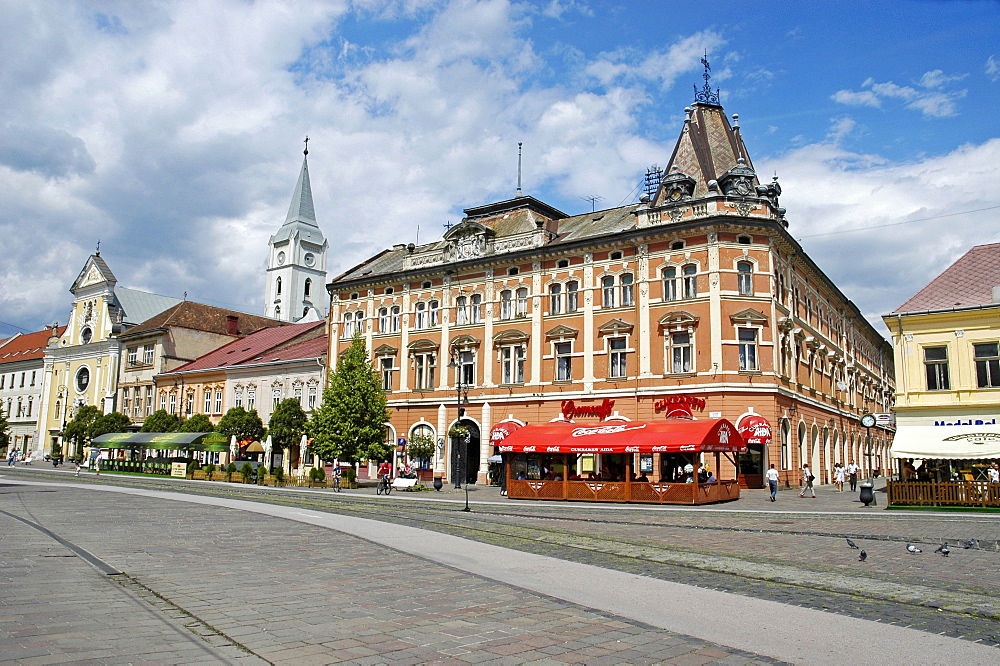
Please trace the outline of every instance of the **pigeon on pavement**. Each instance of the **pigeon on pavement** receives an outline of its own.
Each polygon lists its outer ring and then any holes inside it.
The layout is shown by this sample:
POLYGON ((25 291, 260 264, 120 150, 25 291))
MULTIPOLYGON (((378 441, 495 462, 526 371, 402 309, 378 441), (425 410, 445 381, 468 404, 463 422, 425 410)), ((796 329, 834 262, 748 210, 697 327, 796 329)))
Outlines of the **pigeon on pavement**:
POLYGON ((966 549, 974 548, 978 549, 979 545, 977 539, 970 539, 964 542, 963 547, 966 549))
POLYGON ((859 555, 859 561, 863 562, 867 560, 867 555, 866 551, 862 549, 859 555))
POLYGON ((945 542, 934 551, 936 553, 941 553, 944 557, 948 557, 950 553, 950 550, 948 546, 947 542, 945 542))
POLYGON ((907 544, 906 549, 909 553, 920 553, 923 551, 912 544, 907 544))
POLYGON ((850 538, 846 538, 847 544, 851 549, 857 549, 859 548, 857 544, 852 540, 850 538))

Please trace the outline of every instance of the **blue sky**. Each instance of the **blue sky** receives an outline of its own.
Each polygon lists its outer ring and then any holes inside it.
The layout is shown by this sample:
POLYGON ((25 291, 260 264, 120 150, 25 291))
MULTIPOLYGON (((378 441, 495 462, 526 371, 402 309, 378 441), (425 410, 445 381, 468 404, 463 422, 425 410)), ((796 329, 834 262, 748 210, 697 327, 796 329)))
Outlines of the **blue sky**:
POLYGON ((0 4, 0 86, 5 92, 0 121, 0 336, 66 320, 70 303, 69 287, 98 241, 121 285, 257 313, 262 312, 267 239, 283 221, 297 176, 304 135, 310 135, 310 169, 319 224, 331 242, 330 277, 397 242, 434 240, 465 208, 511 197, 516 186, 517 142, 524 142, 524 191, 570 214, 590 209, 589 195, 605 208, 632 201, 647 165, 666 163, 703 70, 699 61, 706 50, 727 113, 739 113, 742 132, 759 175, 780 177, 791 230, 818 264, 873 322, 899 305, 973 245, 1000 241, 1000 5, 996 2, 658 2, 365 0, 332 2, 49 2, 0 4))

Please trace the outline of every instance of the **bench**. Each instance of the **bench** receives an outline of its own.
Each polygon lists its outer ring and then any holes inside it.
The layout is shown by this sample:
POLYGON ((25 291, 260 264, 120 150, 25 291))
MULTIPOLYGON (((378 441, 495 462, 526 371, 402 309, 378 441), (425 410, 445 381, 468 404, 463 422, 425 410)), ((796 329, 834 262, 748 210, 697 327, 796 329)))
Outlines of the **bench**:
POLYGON ((406 478, 395 478, 392 483, 393 489, 399 490, 412 488, 416 485, 417 481, 416 479, 406 478))

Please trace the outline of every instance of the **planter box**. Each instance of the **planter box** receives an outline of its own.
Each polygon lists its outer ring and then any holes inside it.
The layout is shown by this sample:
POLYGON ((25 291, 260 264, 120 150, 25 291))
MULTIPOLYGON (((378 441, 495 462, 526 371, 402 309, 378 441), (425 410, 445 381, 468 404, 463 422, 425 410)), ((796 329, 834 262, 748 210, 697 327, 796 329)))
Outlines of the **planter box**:
POLYGON ((190 478, 197 480, 207 480, 207 475, 205 471, 201 470, 197 470, 192 473, 190 478))
POLYGON ((229 481, 229 474, 225 472, 219 471, 212 472, 210 480, 215 481, 229 481))

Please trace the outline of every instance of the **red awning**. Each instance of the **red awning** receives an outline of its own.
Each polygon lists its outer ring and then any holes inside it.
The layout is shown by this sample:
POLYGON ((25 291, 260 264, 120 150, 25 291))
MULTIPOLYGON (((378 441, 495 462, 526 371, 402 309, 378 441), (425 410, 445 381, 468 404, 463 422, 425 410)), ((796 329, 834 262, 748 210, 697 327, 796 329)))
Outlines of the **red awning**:
POLYGON ((523 427, 520 423, 509 421, 503 421, 494 426, 490 433, 489 439, 491 444, 498 445, 502 443, 510 434, 523 427))
POLYGON ((747 448, 735 426, 725 419, 675 420, 650 422, 636 421, 608 421, 596 424, 584 424, 565 422, 554 422, 526 426, 511 433, 497 446, 498 452, 553 453, 612 453, 745 452, 747 448))

